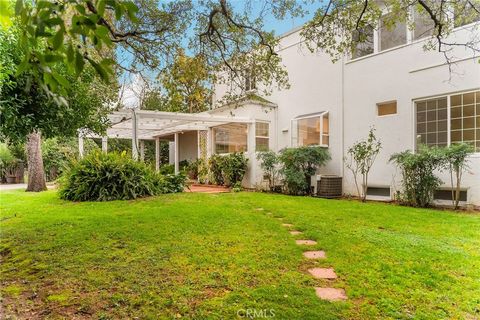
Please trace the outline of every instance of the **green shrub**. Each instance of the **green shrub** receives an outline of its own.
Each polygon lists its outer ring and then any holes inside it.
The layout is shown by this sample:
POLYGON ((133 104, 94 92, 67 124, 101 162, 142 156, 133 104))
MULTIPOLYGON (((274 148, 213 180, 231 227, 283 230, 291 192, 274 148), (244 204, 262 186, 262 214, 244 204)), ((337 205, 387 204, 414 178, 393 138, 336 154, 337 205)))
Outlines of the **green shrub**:
POLYGON ((225 157, 223 156, 217 155, 215 154, 210 157, 208 161, 208 166, 210 178, 211 182, 218 185, 224 185, 225 182, 223 173, 223 169, 225 157))
POLYGON ((60 191, 60 198, 75 201, 99 201, 122 200, 132 199, 164 193, 178 192, 182 192, 185 182, 185 175, 163 175, 159 174, 143 163, 135 161, 127 157, 125 153, 120 154, 116 153, 108 153, 108 154, 96 152, 89 155, 72 166, 65 174, 62 180, 60 191))
POLYGON ((302 146, 304 147, 292 148, 287 148, 282 150, 280 156, 280 160, 283 164, 282 173, 284 177, 284 185, 288 193, 293 195, 310 194, 311 176, 314 175, 319 167, 325 165, 328 160, 330 160, 330 155, 327 149, 317 146, 302 146))
POLYGON ((173 164, 164 164, 159 167, 159 173, 163 175, 172 174, 174 174, 175 169, 173 164))
POLYGON ((227 186, 233 186, 239 183, 241 184, 247 169, 248 160, 243 153, 236 152, 223 156, 222 155, 222 160, 221 165, 223 177, 224 181, 227 186))
POLYGON ((400 168, 402 176, 402 190, 399 195, 399 201, 404 204, 419 207, 428 207, 432 202, 436 191, 442 182, 435 174, 435 170, 440 169, 445 160, 442 149, 426 147, 422 145, 415 154, 408 150, 391 155, 390 161, 393 162, 400 168))
POLYGON ((275 152, 271 151, 264 151, 266 152, 261 152, 257 154, 257 159, 261 161, 260 166, 264 172, 264 174, 267 178, 269 183, 269 187, 270 191, 274 191, 277 184, 277 178, 279 174, 279 162, 280 164, 279 156, 275 152))

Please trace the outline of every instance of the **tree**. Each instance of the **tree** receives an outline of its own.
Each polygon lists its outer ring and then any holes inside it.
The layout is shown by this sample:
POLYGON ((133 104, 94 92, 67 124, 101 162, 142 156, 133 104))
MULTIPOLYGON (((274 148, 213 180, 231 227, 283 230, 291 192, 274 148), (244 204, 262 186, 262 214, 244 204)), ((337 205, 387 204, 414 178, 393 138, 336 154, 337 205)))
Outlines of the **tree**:
POLYGON ((150 109, 159 110, 159 106, 163 111, 194 113, 205 111, 209 108, 211 95, 212 75, 203 57, 199 55, 191 57, 186 55, 182 49, 177 52, 173 64, 164 70, 159 75, 160 89, 163 91, 160 107, 158 102, 154 105, 149 102, 158 97, 158 91, 152 90, 146 101, 146 109, 150 109))
POLYGON ((3 139, 16 142, 26 141, 27 157, 29 177, 27 191, 41 191, 46 189, 41 147, 41 137, 68 136, 76 136, 78 128, 85 127, 100 133, 106 125, 106 116, 110 109, 108 105, 115 96, 115 88, 104 84, 98 80, 96 72, 91 67, 87 67, 80 77, 71 76, 63 65, 59 64, 53 66, 58 74, 62 74, 69 83, 64 99, 66 103, 59 103, 41 88, 42 84, 32 80, 36 79, 28 71, 19 72, 18 66, 24 54, 18 41, 17 29, 12 28, 7 31, 0 32, 0 73, 1 77, 0 88, 0 109, 2 116, 2 120, 0 124, 0 134, 3 139))
POLYGON ((445 168, 449 171, 450 175, 451 188, 452 198, 452 203, 457 210, 459 206, 460 197, 462 176, 464 171, 468 168, 468 156, 473 152, 474 148, 469 144, 461 143, 459 144, 453 144, 448 147, 444 149, 443 158, 445 168))
POLYGON ((351 158, 349 159, 345 158, 346 166, 352 173, 358 196, 364 203, 366 200, 368 185, 368 176, 371 169, 381 148, 381 141, 376 138, 375 133, 375 129, 371 127, 367 139, 359 141, 349 148, 347 152, 351 158), (361 191, 358 184, 358 177, 359 173, 362 177, 361 191))

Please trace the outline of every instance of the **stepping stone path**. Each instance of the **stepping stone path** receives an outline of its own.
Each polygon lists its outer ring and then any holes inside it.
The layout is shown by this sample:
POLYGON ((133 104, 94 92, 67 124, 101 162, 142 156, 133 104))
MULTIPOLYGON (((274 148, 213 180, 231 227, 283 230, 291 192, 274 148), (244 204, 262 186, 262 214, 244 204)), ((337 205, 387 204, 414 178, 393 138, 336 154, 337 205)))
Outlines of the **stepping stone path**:
POLYGON ((346 295, 345 290, 336 288, 321 288, 317 287, 315 288, 316 294, 320 299, 332 301, 347 300, 347 296, 346 295))
MULTIPOLYGON (((329 301, 340 301, 347 300, 348 298, 344 289, 338 288, 329 288, 315 287, 315 291, 318 298, 329 301)), ((312 268, 307 271, 316 279, 322 279, 333 280, 338 278, 333 268, 312 268)), ((308 259, 325 259, 326 255, 324 251, 320 250, 316 251, 307 251, 303 252, 303 256, 308 259)), ((300 240, 296 240, 296 244, 299 245, 312 246, 317 244, 315 240, 302 239, 300 240)), ((295 230, 291 230, 290 234, 295 236, 296 235, 302 234, 302 232, 295 230)), ((282 226, 290 228, 294 225, 287 223, 283 223, 282 226)), ((265 210, 262 208, 257 208, 254 210, 260 211, 265 210)), ((282 221, 283 219, 282 217, 278 217, 277 220, 282 221)), ((271 215, 272 213, 268 211, 267 215, 271 215)))
POLYGON ((303 254, 304 257, 308 259, 325 259, 326 257, 326 255, 324 251, 305 251, 303 254))
POLYGON ((316 241, 310 240, 296 240, 296 244, 299 245, 307 245, 311 246, 312 245, 316 245, 317 243, 316 241))
POLYGON ((338 277, 333 269, 334 268, 311 268, 313 269, 308 269, 308 271, 314 278, 319 279, 335 279, 338 277))

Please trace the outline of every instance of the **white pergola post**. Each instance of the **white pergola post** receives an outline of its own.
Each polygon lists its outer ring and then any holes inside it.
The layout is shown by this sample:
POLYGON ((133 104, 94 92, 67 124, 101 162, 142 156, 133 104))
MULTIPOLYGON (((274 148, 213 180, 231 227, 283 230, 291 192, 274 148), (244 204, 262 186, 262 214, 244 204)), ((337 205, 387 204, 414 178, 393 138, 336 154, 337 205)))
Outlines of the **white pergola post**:
POLYGON ((108 137, 104 136, 103 138, 102 136, 102 152, 107 153, 108 149, 108 137))
POLYGON ((175 174, 178 174, 179 172, 179 138, 178 133, 175 133, 174 136, 174 158, 175 174))
POLYGON ((140 159, 143 163, 145 156, 145 141, 143 140, 138 141, 140 142, 140 159))
POLYGON ((84 141, 82 133, 79 130, 78 137, 78 143, 79 153, 79 157, 82 158, 84 157, 84 141))
POLYGON ((159 164, 160 156, 160 141, 159 137, 156 137, 155 140, 155 168, 157 172, 159 171, 160 167, 160 162, 159 164))
POLYGON ((138 160, 138 135, 137 124, 138 124, 137 120, 137 116, 134 109, 132 109, 132 159, 137 160, 138 160))

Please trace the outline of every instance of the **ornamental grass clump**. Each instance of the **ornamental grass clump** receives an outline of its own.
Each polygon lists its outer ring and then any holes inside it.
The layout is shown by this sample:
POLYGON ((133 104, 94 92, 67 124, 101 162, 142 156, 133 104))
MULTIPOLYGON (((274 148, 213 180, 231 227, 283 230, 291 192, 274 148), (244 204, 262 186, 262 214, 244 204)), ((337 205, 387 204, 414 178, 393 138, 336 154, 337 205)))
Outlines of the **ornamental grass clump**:
POLYGON ((141 162, 134 161, 125 154, 113 153, 108 154, 97 152, 89 155, 76 163, 66 172, 61 181, 61 187, 59 192, 62 199, 74 201, 98 201, 127 200, 166 193, 182 192, 186 181, 185 175, 162 175, 156 172, 145 164, 141 162))

